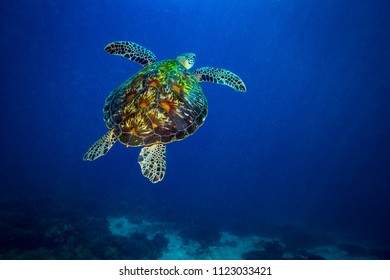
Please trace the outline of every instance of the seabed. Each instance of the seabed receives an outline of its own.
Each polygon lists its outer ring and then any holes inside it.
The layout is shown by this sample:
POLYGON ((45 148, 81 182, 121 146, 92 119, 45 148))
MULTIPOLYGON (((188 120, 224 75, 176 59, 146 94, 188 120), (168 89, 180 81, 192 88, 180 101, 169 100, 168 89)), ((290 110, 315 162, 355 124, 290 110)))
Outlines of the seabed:
POLYGON ((158 259, 165 260, 229 260, 252 259, 331 259, 335 260, 350 259, 366 259, 367 256, 360 255, 351 256, 351 250, 339 246, 331 245, 321 246, 309 249, 291 251, 279 240, 272 238, 253 235, 244 237, 235 235, 228 232, 220 232, 220 239, 210 245, 202 244, 201 241, 192 240, 181 236, 180 230, 176 230, 169 227, 165 224, 157 222, 143 221, 135 223, 130 222, 126 217, 108 217, 109 229, 112 235, 115 235, 129 238, 134 234, 145 234, 149 240, 153 240, 156 235, 163 235, 168 241, 168 245, 163 251, 162 256, 158 259))

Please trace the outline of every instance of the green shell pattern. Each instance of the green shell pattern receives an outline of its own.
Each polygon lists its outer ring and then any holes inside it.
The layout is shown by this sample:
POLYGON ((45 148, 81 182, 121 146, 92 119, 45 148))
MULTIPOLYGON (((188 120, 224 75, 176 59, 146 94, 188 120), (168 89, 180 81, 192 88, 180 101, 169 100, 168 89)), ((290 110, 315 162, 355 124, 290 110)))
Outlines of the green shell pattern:
POLYGON ((168 143, 186 138, 195 132, 205 122, 208 107, 206 98, 194 74, 190 73, 177 59, 169 59, 148 65, 111 92, 107 99, 103 110, 106 123, 109 129, 113 129, 115 134, 119 141, 128 146, 146 146, 157 143, 168 143))

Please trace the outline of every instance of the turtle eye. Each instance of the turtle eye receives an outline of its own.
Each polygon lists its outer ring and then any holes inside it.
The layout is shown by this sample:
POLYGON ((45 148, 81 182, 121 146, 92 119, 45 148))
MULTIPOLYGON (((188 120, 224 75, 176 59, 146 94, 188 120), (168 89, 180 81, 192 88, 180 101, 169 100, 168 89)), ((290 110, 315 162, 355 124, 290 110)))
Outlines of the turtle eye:
POLYGON ((177 57, 177 60, 187 69, 189 69, 194 65, 195 61, 195 54, 191 53, 185 53, 177 57))

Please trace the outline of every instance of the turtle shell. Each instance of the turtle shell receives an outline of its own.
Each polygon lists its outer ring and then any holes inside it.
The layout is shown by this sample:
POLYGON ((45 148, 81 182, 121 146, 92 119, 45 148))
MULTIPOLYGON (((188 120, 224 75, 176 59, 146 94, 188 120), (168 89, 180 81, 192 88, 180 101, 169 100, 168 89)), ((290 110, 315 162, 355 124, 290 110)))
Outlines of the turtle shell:
POLYGON ((106 100, 104 108, 104 119, 109 129, 113 129, 118 140, 128 146, 147 146, 156 143, 168 143, 185 138, 194 133, 204 122, 207 115, 207 100, 195 76, 190 72, 179 62, 175 58, 148 65, 111 92, 106 100))

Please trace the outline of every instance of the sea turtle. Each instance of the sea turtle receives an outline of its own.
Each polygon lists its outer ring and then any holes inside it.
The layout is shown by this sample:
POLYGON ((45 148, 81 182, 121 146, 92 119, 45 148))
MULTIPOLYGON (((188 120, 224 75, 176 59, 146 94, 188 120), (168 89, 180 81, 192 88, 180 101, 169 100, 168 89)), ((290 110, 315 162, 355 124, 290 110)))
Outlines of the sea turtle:
POLYGON ((110 94, 106 100, 103 111, 106 124, 109 130, 103 137, 92 145, 83 157, 84 160, 94 160, 99 157, 105 155, 117 140, 127 146, 144 146, 141 150, 138 159, 143 175, 148 178, 151 182, 156 183, 162 180, 165 174, 166 166, 165 158, 166 150, 166 144, 183 139, 193 134, 205 121, 208 109, 207 100, 198 82, 211 82, 226 85, 238 91, 245 92, 246 88, 244 83, 236 74, 224 69, 208 67, 197 68, 193 73, 188 70, 195 64, 195 53, 185 53, 175 58, 157 62, 157 57, 149 50, 135 43, 127 41, 119 41, 108 44, 104 49, 110 54, 122 56, 130 60, 141 64, 144 68, 135 74, 114 90, 110 94))

